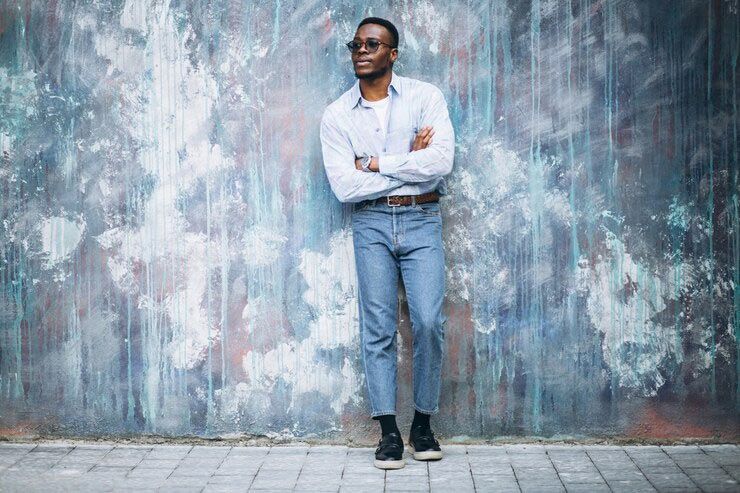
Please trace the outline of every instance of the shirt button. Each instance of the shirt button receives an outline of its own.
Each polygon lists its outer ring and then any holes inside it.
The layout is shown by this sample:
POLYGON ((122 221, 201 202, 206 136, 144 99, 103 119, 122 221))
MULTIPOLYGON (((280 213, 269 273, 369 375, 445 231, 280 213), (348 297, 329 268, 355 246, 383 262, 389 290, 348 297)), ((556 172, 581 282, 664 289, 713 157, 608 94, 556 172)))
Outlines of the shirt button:
POLYGON ((386 148, 384 146, 383 151, 384 152, 386 152, 386 148))
POLYGON ((378 128, 376 128, 375 131, 378 132, 381 130, 378 128))

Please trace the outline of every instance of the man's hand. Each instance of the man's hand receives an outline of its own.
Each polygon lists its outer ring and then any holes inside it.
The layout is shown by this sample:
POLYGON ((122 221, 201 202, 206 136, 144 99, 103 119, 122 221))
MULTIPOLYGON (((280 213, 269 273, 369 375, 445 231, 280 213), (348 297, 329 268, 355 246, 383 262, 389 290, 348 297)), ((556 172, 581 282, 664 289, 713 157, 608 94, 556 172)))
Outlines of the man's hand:
POLYGON ((413 142, 411 150, 414 151, 424 149, 431 144, 434 133, 433 127, 429 126, 425 126, 417 133, 413 142))

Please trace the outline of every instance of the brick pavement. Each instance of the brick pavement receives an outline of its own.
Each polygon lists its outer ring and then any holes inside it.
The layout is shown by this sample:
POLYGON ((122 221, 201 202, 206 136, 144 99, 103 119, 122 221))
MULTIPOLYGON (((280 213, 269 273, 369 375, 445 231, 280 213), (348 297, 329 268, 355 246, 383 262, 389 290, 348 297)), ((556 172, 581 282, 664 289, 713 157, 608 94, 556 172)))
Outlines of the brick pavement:
POLYGON ((0 442, 0 492, 67 491, 127 491, 230 492, 234 491, 357 492, 429 491, 564 492, 740 492, 740 447, 732 445, 637 446, 508 444, 500 445, 442 445, 446 458, 433 462, 416 461, 406 453, 406 466, 401 470, 383 471, 372 466, 374 448, 352 448, 344 446, 311 446, 307 445, 256 447, 189 445, 129 445, 50 441, 28 443, 0 442))

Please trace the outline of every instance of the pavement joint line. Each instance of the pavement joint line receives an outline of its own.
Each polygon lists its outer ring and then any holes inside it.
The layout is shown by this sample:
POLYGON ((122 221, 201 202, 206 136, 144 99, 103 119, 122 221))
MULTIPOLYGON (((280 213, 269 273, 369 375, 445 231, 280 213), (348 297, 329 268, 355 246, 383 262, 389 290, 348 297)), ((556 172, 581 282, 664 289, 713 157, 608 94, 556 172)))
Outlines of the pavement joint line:
MULTIPOLYGON (((601 471, 593 460, 593 457, 588 453, 588 449, 584 447, 583 451, 584 450, 586 456, 594 468, 595 468, 599 475, 602 479, 609 489, 611 491, 613 491, 611 487, 606 480, 606 479, 601 471)), ((626 452, 625 455, 627 455, 626 452)))
MULTIPOLYGON (((625 451, 630 459, 637 468, 648 483, 658 491, 662 490, 652 482, 641 466, 635 462, 634 458, 626 449, 625 451)), ((684 475, 688 477, 688 476, 685 472, 675 461, 662 447, 658 446, 658 450, 659 450, 675 464, 681 471, 684 475)), ((690 478, 689 479, 700 491, 704 491, 690 478)))

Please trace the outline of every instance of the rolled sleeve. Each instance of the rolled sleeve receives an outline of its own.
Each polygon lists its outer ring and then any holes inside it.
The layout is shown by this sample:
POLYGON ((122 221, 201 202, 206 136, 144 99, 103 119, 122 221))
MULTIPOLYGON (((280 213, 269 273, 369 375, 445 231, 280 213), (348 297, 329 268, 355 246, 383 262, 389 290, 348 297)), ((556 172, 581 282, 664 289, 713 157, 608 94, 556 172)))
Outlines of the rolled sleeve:
POLYGON ((340 202, 356 202, 381 197, 390 191, 403 185, 403 181, 392 177, 384 176, 378 173, 369 173, 355 168, 355 156, 349 136, 340 126, 337 117, 331 109, 327 108, 322 117, 320 128, 320 138, 322 147, 323 163, 331 189, 340 202))

